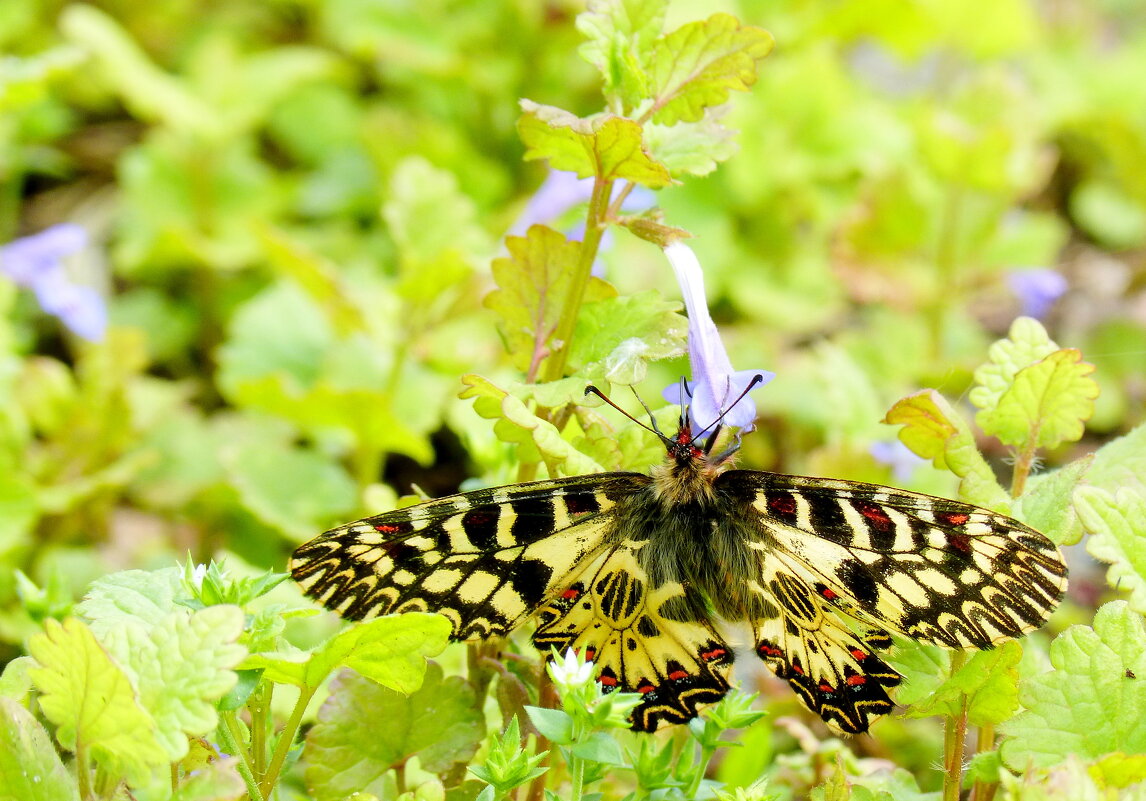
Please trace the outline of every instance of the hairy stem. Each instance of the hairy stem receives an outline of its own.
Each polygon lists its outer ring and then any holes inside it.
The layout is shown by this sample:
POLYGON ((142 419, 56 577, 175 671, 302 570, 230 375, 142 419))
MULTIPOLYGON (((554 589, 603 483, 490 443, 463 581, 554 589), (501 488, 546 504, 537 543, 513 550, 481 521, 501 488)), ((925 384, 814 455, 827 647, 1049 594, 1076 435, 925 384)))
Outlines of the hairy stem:
MULTIPOLYGON (((945 721, 943 801, 958 801, 960 794, 964 753, 964 744, 967 726, 967 700, 964 695, 959 713, 953 716, 948 716, 945 721)), ((961 651, 952 655, 951 666, 952 675, 964 664, 965 656, 961 651)))
POLYGON ((269 768, 259 781, 259 788, 263 798, 267 798, 277 782, 281 771, 301 723, 306 709, 315 691, 314 688, 305 687, 300 691, 300 696, 290 716, 279 737, 269 768))
POLYGON ((222 717, 222 724, 216 729, 225 753, 232 754, 239 756, 238 770, 244 782, 250 801, 263 801, 263 797, 256 782, 247 750, 242 747, 235 712, 223 712, 222 717))

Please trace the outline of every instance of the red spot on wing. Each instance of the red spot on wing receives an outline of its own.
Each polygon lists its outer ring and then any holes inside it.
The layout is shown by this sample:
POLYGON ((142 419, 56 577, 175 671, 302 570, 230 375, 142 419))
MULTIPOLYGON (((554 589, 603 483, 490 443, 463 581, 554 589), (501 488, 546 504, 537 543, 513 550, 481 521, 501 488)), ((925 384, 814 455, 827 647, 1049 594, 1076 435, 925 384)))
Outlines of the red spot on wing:
POLYGON ((854 507, 870 522, 878 529, 882 531, 886 531, 895 526, 884 508, 874 504, 863 502, 857 502, 854 507))
POLYGON ((397 534, 409 530, 409 524, 392 524, 378 523, 373 526, 377 532, 385 534, 397 534))
POLYGON ((818 687, 819 690, 826 693, 830 693, 835 691, 831 685, 825 683, 821 683, 818 687))
POLYGON ((795 497, 790 494, 784 493, 770 496, 768 500, 768 507, 778 514, 789 516, 795 514, 797 509, 797 503, 795 497))
POLYGON ((970 536, 963 534, 947 533, 946 537, 948 544, 952 546, 955 550, 959 551, 965 554, 971 554, 970 536))
POLYGON ((766 643, 761 643, 757 649, 761 654, 772 657, 782 657, 783 653, 781 649, 777 648, 766 643))
POLYGON ((645 679, 637 688, 637 692, 642 694, 646 694, 655 690, 655 686, 650 683, 645 679))
POLYGON ((869 655, 863 651, 854 647, 850 652, 853 657, 858 660, 862 660, 866 659, 869 655))
POLYGON ((969 519, 969 514, 965 513, 944 513, 938 515, 938 518, 949 525, 956 526, 965 524, 969 519))
POLYGON ((585 649, 585 659, 588 661, 594 661, 596 654, 596 649, 591 647, 585 649))
POLYGON ((821 595, 828 600, 833 600, 838 598, 838 594, 829 588, 824 587, 821 591, 821 595))
POLYGON ((791 666, 794 672, 800 675, 805 675, 805 671, 799 663, 793 662, 791 666))
POLYGON ((700 652, 699 656, 706 661, 712 661, 721 658, 727 654, 726 650, 720 647, 716 647, 709 650, 700 652))
POLYGON ((564 590, 561 596, 564 599, 575 599, 581 594, 579 590, 572 588, 564 590))
POLYGON ((846 681, 849 686, 856 686, 866 684, 867 680, 867 677, 862 675, 852 675, 847 677, 846 681))
POLYGON ((688 673, 683 670, 677 670, 669 673, 668 678, 672 680, 678 680, 683 679, 688 677, 688 673))
POLYGON ((618 682, 617 678, 611 676, 605 675, 601 675, 599 678, 600 683, 604 686, 609 687, 613 687, 617 686, 618 682))

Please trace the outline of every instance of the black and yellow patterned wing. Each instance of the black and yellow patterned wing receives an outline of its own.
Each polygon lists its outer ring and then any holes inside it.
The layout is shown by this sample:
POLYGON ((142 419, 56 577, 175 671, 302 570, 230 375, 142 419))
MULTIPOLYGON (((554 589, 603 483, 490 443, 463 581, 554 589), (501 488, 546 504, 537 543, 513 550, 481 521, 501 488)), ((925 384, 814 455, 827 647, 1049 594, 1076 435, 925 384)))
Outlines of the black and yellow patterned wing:
POLYGON ((900 677, 872 652, 890 644, 889 632, 948 647, 983 649, 1040 627, 1059 602, 1066 587, 1066 567, 1056 547, 1042 534, 1009 517, 959 502, 869 484, 733 470, 717 478, 715 486, 722 497, 737 499, 743 509, 734 526, 755 555, 759 580, 751 580, 744 604, 756 631, 756 653, 793 687, 807 706, 843 732, 866 732, 871 718, 889 712, 892 705, 884 689, 897 685, 900 677))
POLYGON ((709 623, 704 600, 677 581, 654 586, 640 563, 639 552, 644 543, 627 542, 593 560, 565 591, 541 609, 533 643, 542 650, 574 648, 594 661, 600 683, 606 691, 618 689, 643 695, 631 715, 634 731, 654 731, 660 722, 683 724, 698 714, 698 705, 718 702, 726 692, 734 654, 709 623))
POLYGON ((340 526, 301 546, 291 560, 290 571, 306 593, 347 619, 363 619, 394 612, 425 611, 441 613, 452 622, 454 640, 504 636, 567 587, 586 560, 614 545, 618 537, 613 511, 618 501, 647 485, 651 479, 641 474, 611 473, 520 484, 453 495, 340 526))

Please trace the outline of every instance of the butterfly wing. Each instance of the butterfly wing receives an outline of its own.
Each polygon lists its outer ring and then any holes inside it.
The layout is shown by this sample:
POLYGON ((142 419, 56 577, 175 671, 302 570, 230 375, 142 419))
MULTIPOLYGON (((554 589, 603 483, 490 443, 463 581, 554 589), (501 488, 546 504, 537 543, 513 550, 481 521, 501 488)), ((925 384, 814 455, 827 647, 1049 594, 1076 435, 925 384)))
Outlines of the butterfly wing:
POLYGON ((291 573, 306 593, 347 619, 363 619, 394 612, 425 611, 442 613, 453 623, 455 640, 501 637, 527 619, 537 608, 569 585, 572 574, 616 537, 615 505, 650 482, 641 474, 611 473, 520 484, 449 496, 340 526, 299 547, 290 562, 291 573))
POLYGON ((732 470, 716 479, 717 492, 740 510, 735 528, 755 554, 759 581, 749 581, 749 615, 755 625, 757 653, 794 688, 808 707, 845 732, 866 731, 870 719, 892 708, 884 688, 897 685, 900 677, 872 652, 891 643, 887 631, 949 647, 986 648, 1039 627, 1057 605, 1066 587, 1066 568, 1055 546, 1038 532, 1013 519, 971 505, 871 484, 732 470), (863 638, 854 633, 847 620, 875 629, 863 638))
POLYGON ((732 653, 709 622, 702 599, 679 582, 667 582, 654 587, 639 560, 639 544, 628 541, 593 560, 565 591, 541 609, 533 643, 542 650, 575 648, 594 661, 602 687, 640 693, 644 696, 631 715, 635 731, 654 731, 660 722, 684 723, 697 715, 698 705, 718 702, 729 689, 728 677, 732 663, 732 653))

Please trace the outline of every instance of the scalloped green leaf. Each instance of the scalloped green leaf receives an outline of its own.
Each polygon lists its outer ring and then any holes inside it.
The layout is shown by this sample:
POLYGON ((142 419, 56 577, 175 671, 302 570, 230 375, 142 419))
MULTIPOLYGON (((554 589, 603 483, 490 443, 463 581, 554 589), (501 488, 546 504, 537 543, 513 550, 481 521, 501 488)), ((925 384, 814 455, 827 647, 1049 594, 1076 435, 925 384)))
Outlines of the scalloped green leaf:
POLYGON ((517 125, 519 134, 526 146, 525 160, 546 159, 553 169, 573 171, 581 178, 596 177, 603 181, 623 179, 654 189, 661 188, 672 183, 671 175, 666 167, 653 159, 644 147, 640 123, 606 113, 583 119, 556 107, 543 105, 524 99, 520 103, 523 111, 517 125))
POLYGON ((1146 423, 1138 426, 1125 435, 1106 444, 1095 452, 1093 462, 1086 475, 1086 483, 1112 491, 1122 488, 1134 489, 1146 496, 1146 423))
POLYGON ((149 628, 138 625, 124 625, 108 632, 102 642, 131 676, 141 703, 155 721, 158 739, 167 752, 171 761, 182 759, 188 752, 188 736, 203 736, 212 732, 219 723, 215 703, 234 687, 238 678, 234 670, 246 655, 246 648, 237 642, 244 629, 244 612, 239 606, 217 605, 194 612, 188 609, 176 611, 149 628))
POLYGON ((994 410, 1002 396, 1011 386, 1017 373, 1024 368, 1042 360, 1060 348, 1053 342, 1040 322, 1030 317, 1019 317, 1014 320, 1006 338, 998 340, 990 346, 988 353, 989 361, 977 368, 974 374, 975 385, 969 392, 969 400, 982 411, 987 412, 994 410))
POLYGON ((949 470, 961 478, 959 496, 968 502, 1007 513, 1010 508, 1010 498, 997 481, 993 472, 977 448, 970 428, 944 398, 935 390, 923 390, 897 401, 887 413, 882 422, 905 427, 899 432, 899 439, 919 456, 932 460, 936 468, 949 470))
POLYGON ((426 658, 440 653, 447 644, 452 628, 448 619, 441 615, 417 612, 389 615, 347 628, 312 652, 258 654, 248 657, 241 666, 245 669, 263 668, 266 679, 295 685, 314 691, 335 668, 348 667, 377 683, 403 693, 410 693, 420 688, 426 667, 426 658))
POLYGON ((1061 545, 1076 544, 1082 537, 1082 528, 1073 501, 1074 490, 1086 476, 1092 462, 1092 456, 1086 456, 1048 473, 1032 476, 1027 483, 1026 490, 1019 500, 1017 508, 1020 519, 1045 534, 1055 543, 1061 545))
MULTIPOLYGON (((514 365, 521 371, 532 375, 547 355, 560 345, 551 341, 575 287, 574 279, 579 269, 581 244, 544 225, 532 225, 523 237, 510 236, 505 240, 509 256, 494 259, 492 270, 498 288, 485 297, 484 305, 499 315, 501 332, 514 365)), ((616 296, 616 290, 604 280, 591 276, 584 288, 583 302, 599 301, 616 296)))
POLYGON ((469 373, 461 378, 466 387, 458 396, 464 399, 474 399, 475 409, 483 418, 495 420, 494 430, 499 440, 518 445, 518 459, 523 463, 535 463, 543 460, 562 475, 577 475, 602 471, 602 467, 565 440, 556 427, 535 415, 522 400, 498 387, 483 377, 469 373))
POLYGON ((135 624, 149 626, 157 624, 178 607, 176 600, 190 595, 183 582, 183 574, 180 568, 172 567, 152 571, 134 570, 121 571, 104 576, 92 583, 76 611, 85 618, 91 631, 100 639, 123 626, 135 624))
POLYGON ((1087 551, 1098 560, 1109 565, 1107 572, 1107 584, 1129 593, 1128 603, 1138 612, 1146 614, 1146 495, 1131 489, 1121 489, 1113 494, 1097 487, 1080 487, 1074 494, 1074 504, 1083 526, 1090 535, 1086 542, 1087 551))
MULTIPOLYGON (((1022 653, 1020 643, 1011 640, 992 650, 975 652, 953 675, 948 676, 925 697, 914 701, 906 714, 910 717, 921 717, 931 715, 957 715, 966 703, 969 723, 979 726, 998 723, 1011 717, 1018 708, 1018 666, 1022 653)), ((948 652, 942 652, 944 657, 949 661, 948 652)))
POLYGON ((757 63, 770 53, 774 44, 773 36, 763 29, 741 25, 737 18, 718 12, 705 20, 686 24, 659 40, 653 56, 650 71, 655 111, 653 122, 670 125, 679 122, 695 122, 703 118, 707 109, 727 102, 730 91, 746 91, 756 80, 757 63))
POLYGON ((649 96, 648 76, 646 66, 662 31, 667 4, 667 0, 589 0, 586 10, 577 16, 576 27, 588 39, 579 49, 579 54, 602 73, 604 81, 603 91, 606 98, 618 98, 627 113, 649 96))
POLYGON ((81 749, 106 766, 113 775, 124 775, 134 781, 145 782, 154 770, 169 763, 168 754, 156 739, 155 722, 139 702, 128 677, 99 643, 89 628, 76 618, 70 618, 61 623, 49 618, 45 623, 45 631, 29 639, 29 651, 40 666, 29 671, 40 694, 40 706, 47 718, 57 726, 56 737, 63 747, 74 752, 81 749))
POLYGON ((687 319, 679 314, 680 303, 665 301, 655 289, 585 304, 578 319, 569 356, 570 367, 589 380, 602 380, 617 384, 631 385, 639 383, 647 376, 647 362, 684 355, 687 344, 687 319))
POLYGON ((246 798, 246 786, 238 770, 239 757, 222 757, 198 768, 180 784, 179 788, 171 797, 170 801, 239 801, 246 798))
POLYGON ((737 153, 738 147, 735 137, 736 133, 718 121, 716 111, 697 122, 681 122, 670 126, 647 123, 644 127, 644 138, 650 154, 667 168, 673 177, 685 175, 704 176, 715 170, 719 164, 729 159, 737 153))
POLYGON ((63 764, 46 730, 20 703, 9 698, 0 697, 0 801, 80 801, 75 779, 63 764))
POLYGON ((1146 754, 1146 681, 1139 677, 1146 676, 1146 626, 1141 615, 1122 600, 1103 605, 1095 616, 1093 627, 1074 625, 1054 640, 1049 648, 1052 671, 1032 677, 1020 686, 1020 702, 1028 710, 998 726, 1006 738, 998 748, 1005 764, 1013 770, 1025 770, 1031 765, 1050 767, 1072 754, 1089 761, 1115 753, 1146 754))
POLYGON ((442 774, 457 762, 467 762, 475 753, 485 733, 484 719, 473 690, 460 676, 443 677, 442 667, 430 661, 421 688, 408 695, 386 688, 348 671, 339 674, 330 685, 330 695, 317 714, 317 721, 306 736, 307 769, 305 774, 307 786, 318 801, 342 799, 361 791, 380 792, 380 780, 389 770, 416 756, 422 769, 442 774))
POLYGON ((1038 447, 1051 448, 1064 442, 1078 440, 1083 434, 1085 421, 1093 414, 1094 401, 1100 390, 1091 376, 1095 369, 1093 365, 1081 361, 1081 353, 1076 349, 1062 349, 1052 353, 1042 360, 1019 370, 1013 377, 1013 382, 998 399, 994 407, 980 411, 975 418, 983 431, 998 438, 1004 444, 1016 446, 1032 443, 1038 447))

